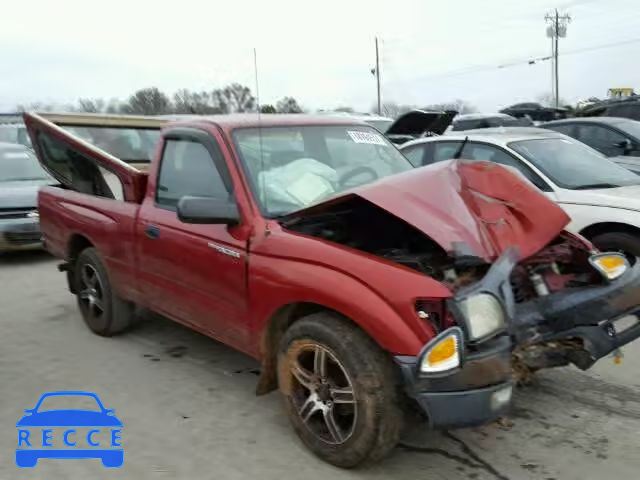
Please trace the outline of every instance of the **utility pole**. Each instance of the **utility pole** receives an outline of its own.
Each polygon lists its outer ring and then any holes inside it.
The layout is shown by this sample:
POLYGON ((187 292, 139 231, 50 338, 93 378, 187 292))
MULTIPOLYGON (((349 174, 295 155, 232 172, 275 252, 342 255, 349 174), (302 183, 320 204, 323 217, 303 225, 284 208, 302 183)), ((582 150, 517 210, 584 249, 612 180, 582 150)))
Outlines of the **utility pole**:
POLYGON ((571 17, 567 14, 560 16, 556 8, 553 14, 545 14, 545 21, 552 24, 547 29, 547 36, 552 38, 552 54, 553 60, 552 65, 554 81, 552 90, 554 94, 556 108, 559 108, 559 75, 558 52, 558 41, 560 37, 565 38, 566 34, 567 24, 571 21, 571 17))
POLYGON ((381 102, 380 79, 379 55, 378 38, 379 37, 375 37, 375 68, 371 69, 371 73, 376 76, 377 88, 377 114, 380 115, 382 114, 381 107, 381 102))

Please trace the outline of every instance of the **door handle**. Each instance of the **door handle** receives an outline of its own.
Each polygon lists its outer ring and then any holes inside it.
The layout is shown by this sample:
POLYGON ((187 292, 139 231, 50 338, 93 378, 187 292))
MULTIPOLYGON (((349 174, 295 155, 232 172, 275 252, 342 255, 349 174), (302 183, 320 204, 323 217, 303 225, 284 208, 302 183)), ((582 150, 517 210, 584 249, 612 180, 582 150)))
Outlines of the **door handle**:
POLYGON ((155 239, 159 238, 160 234, 160 230, 157 226, 153 225, 147 225, 144 230, 146 236, 150 238, 151 239, 155 239))

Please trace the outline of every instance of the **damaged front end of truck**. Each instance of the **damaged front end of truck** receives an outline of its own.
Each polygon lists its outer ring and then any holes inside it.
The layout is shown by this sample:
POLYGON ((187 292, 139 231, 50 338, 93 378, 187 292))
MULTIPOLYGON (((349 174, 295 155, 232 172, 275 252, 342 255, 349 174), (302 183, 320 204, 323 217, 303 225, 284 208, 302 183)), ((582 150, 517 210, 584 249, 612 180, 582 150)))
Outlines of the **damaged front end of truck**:
MULTIPOLYGON (((517 380, 524 381, 537 369, 573 364, 584 369, 640 336, 640 262, 614 252, 598 253, 587 240, 564 230, 570 219, 561 209, 516 173, 495 164, 455 160, 397 175, 356 189, 317 205, 288 215, 282 222, 286 228, 351 247, 418 271, 443 283, 453 292, 443 312, 436 307, 415 305, 418 312, 439 333, 459 327, 469 351, 495 337, 500 325, 487 326, 487 318, 501 316, 504 321, 503 333, 508 333, 512 341, 511 365, 517 380)), ((490 370, 476 365, 476 373, 490 370)), ((474 382, 470 374, 465 376, 471 386, 474 382)))

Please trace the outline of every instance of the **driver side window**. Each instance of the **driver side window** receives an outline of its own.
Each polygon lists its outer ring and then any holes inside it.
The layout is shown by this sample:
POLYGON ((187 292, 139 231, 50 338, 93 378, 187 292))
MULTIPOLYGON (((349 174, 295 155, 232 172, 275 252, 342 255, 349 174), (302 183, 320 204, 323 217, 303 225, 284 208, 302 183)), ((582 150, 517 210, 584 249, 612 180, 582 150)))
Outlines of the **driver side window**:
POLYGON ((156 189, 156 203, 167 208, 175 209, 180 199, 185 196, 199 196, 226 199, 229 195, 214 161, 209 152, 204 145, 198 142, 189 140, 178 140, 168 139, 165 144, 156 189))

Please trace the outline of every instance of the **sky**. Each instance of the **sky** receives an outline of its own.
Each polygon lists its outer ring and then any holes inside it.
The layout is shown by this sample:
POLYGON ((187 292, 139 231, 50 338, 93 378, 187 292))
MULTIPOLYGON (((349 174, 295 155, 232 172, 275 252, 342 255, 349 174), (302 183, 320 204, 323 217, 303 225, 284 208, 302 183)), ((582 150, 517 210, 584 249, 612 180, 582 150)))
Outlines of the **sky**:
POLYGON ((640 2, 636 0, 452 0, 446 1, 420 0, 326 0, 311 2, 287 0, 183 1, 113 0, 106 2, 67 0, 24 0, 4 2, 0 14, 0 111, 11 111, 16 105, 37 102, 74 103, 79 98, 125 98, 138 89, 153 85, 170 94, 179 89, 210 90, 237 81, 255 90, 254 48, 257 53, 258 81, 261 104, 272 103, 285 96, 293 96, 309 111, 348 105, 359 111, 370 111, 376 100, 375 79, 370 72, 375 63, 374 37, 380 38, 382 102, 423 105, 463 99, 482 111, 495 111, 516 102, 531 101, 551 91, 551 65, 547 60, 528 66, 527 59, 550 55, 551 44, 545 33, 545 14, 555 8, 572 16, 565 38, 560 40, 560 96, 571 103, 591 96, 604 96, 609 87, 630 86, 640 90, 640 31, 640 2), (628 43, 608 48, 601 47, 622 42, 628 43))

